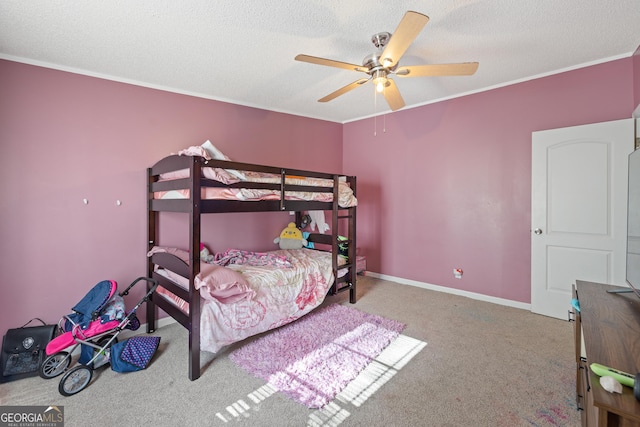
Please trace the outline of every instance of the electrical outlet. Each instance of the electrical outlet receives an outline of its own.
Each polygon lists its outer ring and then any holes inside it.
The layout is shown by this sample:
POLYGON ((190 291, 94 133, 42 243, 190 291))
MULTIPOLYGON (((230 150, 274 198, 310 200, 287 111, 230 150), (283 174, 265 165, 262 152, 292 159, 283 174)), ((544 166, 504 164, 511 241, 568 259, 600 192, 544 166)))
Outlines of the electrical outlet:
POLYGON ((461 279, 463 274, 463 270, 460 268, 456 268, 452 270, 454 271, 453 272, 454 278, 459 279, 461 279))

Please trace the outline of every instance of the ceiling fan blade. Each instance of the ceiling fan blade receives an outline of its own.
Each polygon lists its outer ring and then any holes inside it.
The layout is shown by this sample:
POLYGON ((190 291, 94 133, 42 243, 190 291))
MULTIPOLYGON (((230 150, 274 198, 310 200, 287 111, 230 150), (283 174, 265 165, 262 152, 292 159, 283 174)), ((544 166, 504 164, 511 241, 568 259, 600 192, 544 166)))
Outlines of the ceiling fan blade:
POLYGON ((401 57, 429 20, 428 16, 412 11, 407 11, 395 31, 392 35, 380 58, 380 63, 386 67, 390 67, 398 63, 401 57))
POLYGON ((312 56, 303 54, 300 54, 295 57, 295 60, 320 65, 328 66, 350 70, 355 71, 367 72, 368 69, 359 65, 338 61, 317 57, 312 56))
POLYGON ((405 103, 395 83, 392 79, 388 79, 388 85, 384 89, 383 93, 386 100, 392 111, 395 111, 405 106, 405 103))
POLYGON ((363 78, 349 84, 318 100, 318 102, 327 102, 332 100, 348 92, 369 81, 369 79, 363 78))
POLYGON ((440 76, 454 76, 473 75, 476 71, 479 65, 478 62, 468 62, 466 63, 444 64, 423 65, 417 66, 407 66, 399 67, 395 72, 396 75, 400 77, 440 76))

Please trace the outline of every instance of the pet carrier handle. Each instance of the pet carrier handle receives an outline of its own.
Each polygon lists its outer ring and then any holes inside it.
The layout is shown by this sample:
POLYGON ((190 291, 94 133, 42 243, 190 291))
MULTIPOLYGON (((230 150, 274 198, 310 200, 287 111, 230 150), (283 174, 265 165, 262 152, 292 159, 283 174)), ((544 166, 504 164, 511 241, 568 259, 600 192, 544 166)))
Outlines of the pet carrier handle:
POLYGON ((153 284, 151 291, 155 291, 155 290, 158 285, 158 284, 157 280, 143 276, 138 278, 131 283, 124 291, 120 293, 120 296, 124 296, 128 295, 129 292, 132 287, 138 282, 142 280, 144 280, 153 284))
POLYGON ((32 321, 36 320, 40 321, 45 327, 47 325, 42 319, 38 318, 34 318, 30 320, 27 323, 20 327, 20 328, 24 328, 29 325, 32 321))

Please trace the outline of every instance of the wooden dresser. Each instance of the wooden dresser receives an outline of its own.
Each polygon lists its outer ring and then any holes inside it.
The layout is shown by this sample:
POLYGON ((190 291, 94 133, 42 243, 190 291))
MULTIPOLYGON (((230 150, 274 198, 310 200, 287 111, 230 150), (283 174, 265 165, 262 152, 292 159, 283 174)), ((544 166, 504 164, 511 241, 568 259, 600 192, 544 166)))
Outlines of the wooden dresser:
POLYGON ((575 311, 575 340, 577 371, 577 405, 582 411, 582 426, 640 426, 640 403, 636 400, 630 387, 623 387, 623 394, 610 393, 603 389, 597 376, 589 368, 590 363, 598 363, 634 375, 640 371, 640 299, 631 293, 611 294, 605 291, 618 287, 577 280, 573 295, 579 300, 580 312, 575 311))

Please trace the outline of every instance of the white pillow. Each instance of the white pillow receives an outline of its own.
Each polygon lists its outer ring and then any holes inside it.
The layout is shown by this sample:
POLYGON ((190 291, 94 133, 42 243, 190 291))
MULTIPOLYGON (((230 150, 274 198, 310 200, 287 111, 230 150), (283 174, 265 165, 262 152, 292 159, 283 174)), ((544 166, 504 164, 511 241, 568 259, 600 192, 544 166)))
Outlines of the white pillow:
MULTIPOLYGON (((230 161, 230 159, 225 155, 216 147, 208 140, 201 145, 209 154, 213 159, 230 161)), ((246 180, 246 176, 242 173, 236 170, 226 169, 227 172, 235 176, 241 180, 246 180)))
POLYGON ((201 145, 202 149, 203 148, 208 152, 212 159, 223 160, 231 160, 226 156, 216 147, 208 140, 201 145))

